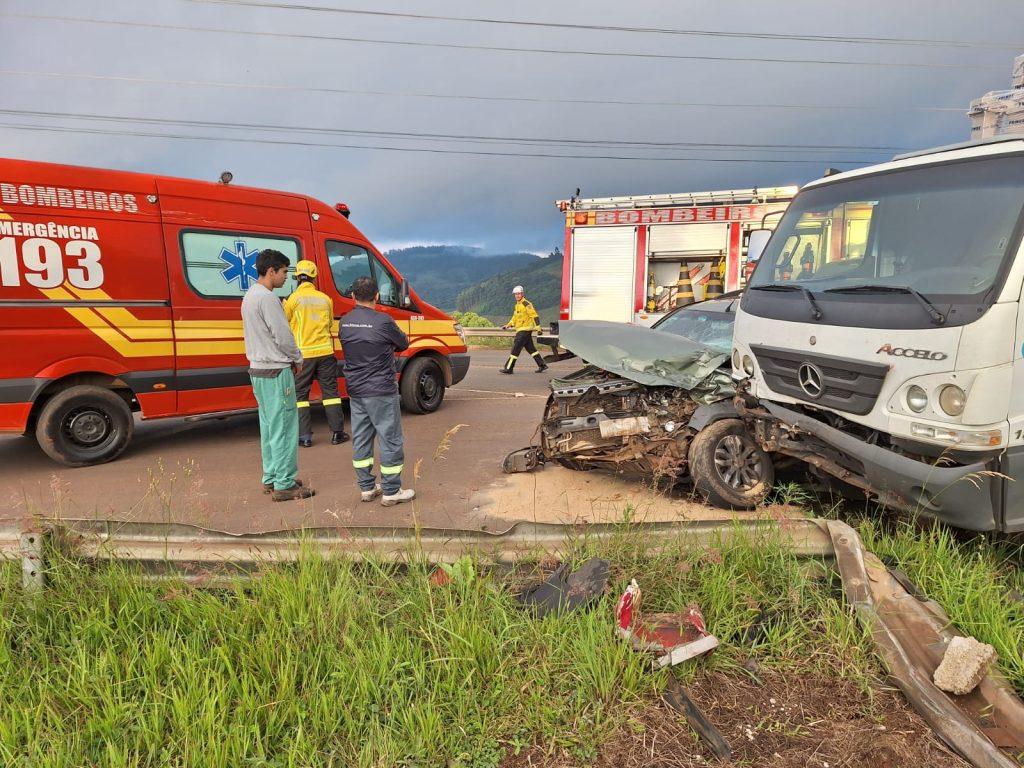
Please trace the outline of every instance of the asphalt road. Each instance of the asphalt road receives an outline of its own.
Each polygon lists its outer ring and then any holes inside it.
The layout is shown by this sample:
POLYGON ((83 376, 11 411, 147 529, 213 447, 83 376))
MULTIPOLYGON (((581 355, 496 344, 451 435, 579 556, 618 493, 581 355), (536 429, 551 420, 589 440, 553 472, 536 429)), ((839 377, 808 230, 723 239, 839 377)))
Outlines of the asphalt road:
POLYGON ((38 514, 80 518, 184 522, 235 532, 341 524, 410 525, 415 512, 423 525, 446 527, 508 527, 500 520, 492 520, 475 508, 474 495, 501 478, 500 463, 505 453, 528 444, 541 414, 549 375, 573 370, 573 362, 552 365, 548 375, 535 373, 533 363, 524 356, 514 377, 500 375, 497 370, 507 353, 499 350, 474 350, 469 374, 463 382, 448 391, 442 409, 430 415, 405 415, 406 457, 404 483, 417 489, 418 503, 387 508, 360 503, 352 469, 350 444, 332 446, 321 409, 314 407, 315 445, 299 451, 300 477, 318 492, 310 501, 274 503, 261 492, 258 422, 255 414, 195 422, 179 419, 138 422, 133 442, 119 459, 106 465, 70 469, 49 460, 29 437, 0 437, 0 516, 10 518, 38 514))
MULTIPOLYGON (((524 355, 513 377, 497 373, 507 353, 500 350, 476 349, 467 379, 447 392, 443 407, 431 415, 405 415, 406 458, 402 484, 416 488, 415 502, 386 508, 377 503, 361 504, 351 464, 351 445, 332 446, 322 411, 314 406, 315 445, 299 451, 300 477, 318 492, 312 500, 275 503, 262 493, 257 415, 191 422, 180 419, 138 422, 133 442, 119 460, 99 466, 69 469, 52 462, 29 437, 0 437, 0 519, 42 517, 184 523, 235 533, 253 532, 319 526, 337 527, 364 525, 505 530, 519 520, 572 523, 643 520, 715 519, 730 515, 690 499, 683 488, 670 494, 646 486, 642 480, 597 472, 574 472, 554 465, 530 474, 502 475, 500 468, 504 455, 531 443, 543 411, 549 378, 576 370, 578 360, 553 364, 547 374, 538 374, 524 355)), ((760 508, 760 514, 777 514, 773 508, 760 508)))

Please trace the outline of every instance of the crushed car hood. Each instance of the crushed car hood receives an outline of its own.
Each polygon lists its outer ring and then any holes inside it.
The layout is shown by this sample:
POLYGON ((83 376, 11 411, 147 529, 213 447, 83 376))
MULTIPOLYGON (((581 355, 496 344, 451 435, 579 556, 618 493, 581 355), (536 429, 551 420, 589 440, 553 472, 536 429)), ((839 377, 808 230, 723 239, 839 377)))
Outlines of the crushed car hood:
POLYGON ((735 386, 728 371, 720 367, 728 360, 728 356, 691 339, 639 326, 603 321, 562 321, 559 330, 560 345, 593 366, 643 385, 676 387, 689 391, 695 401, 709 403, 735 395, 735 386))

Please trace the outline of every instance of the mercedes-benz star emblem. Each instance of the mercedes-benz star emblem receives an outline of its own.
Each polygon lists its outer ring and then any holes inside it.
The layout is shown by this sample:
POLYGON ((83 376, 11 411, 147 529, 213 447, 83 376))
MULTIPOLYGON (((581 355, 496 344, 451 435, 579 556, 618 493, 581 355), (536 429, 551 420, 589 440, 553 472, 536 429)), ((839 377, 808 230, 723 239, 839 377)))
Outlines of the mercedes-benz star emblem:
POLYGON ((823 392, 823 377, 821 372, 815 365, 808 363, 803 363, 798 370, 798 383, 807 396, 815 399, 821 396, 823 392))

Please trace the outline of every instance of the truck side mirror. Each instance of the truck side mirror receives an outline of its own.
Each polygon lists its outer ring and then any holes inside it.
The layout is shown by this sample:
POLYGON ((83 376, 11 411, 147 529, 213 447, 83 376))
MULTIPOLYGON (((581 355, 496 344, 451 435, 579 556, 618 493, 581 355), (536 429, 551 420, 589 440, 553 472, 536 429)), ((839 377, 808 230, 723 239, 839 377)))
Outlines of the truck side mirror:
POLYGON ((399 306, 403 307, 407 307, 411 306, 410 288, 408 280, 403 277, 400 284, 399 299, 399 306))
POLYGON ((749 232, 748 240, 747 261, 750 262, 759 260, 771 236, 772 230, 768 229, 756 229, 749 232))

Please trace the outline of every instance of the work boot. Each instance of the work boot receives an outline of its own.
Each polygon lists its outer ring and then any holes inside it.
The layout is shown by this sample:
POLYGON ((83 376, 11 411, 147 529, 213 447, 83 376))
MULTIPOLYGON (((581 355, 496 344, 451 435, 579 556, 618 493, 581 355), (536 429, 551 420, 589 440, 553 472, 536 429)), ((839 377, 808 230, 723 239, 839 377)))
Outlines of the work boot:
POLYGON ((272 500, 275 502, 304 499, 309 498, 315 495, 315 491, 297 483, 290 488, 283 490, 275 490, 272 494, 272 500))
POLYGON ((382 489, 381 485, 377 484, 374 489, 367 491, 361 491, 361 502, 371 502, 382 495, 382 489))
POLYGON ((503 374, 509 375, 513 375, 513 370, 506 368, 502 368, 499 372, 503 374))
POLYGON ((300 447, 307 448, 312 447, 313 443, 311 436, 300 436, 298 443, 300 447))
POLYGON ((382 497, 382 506, 391 506, 410 501, 415 498, 415 491, 412 489, 400 489, 399 491, 392 495, 384 494, 382 497))
POLYGON ((537 369, 536 372, 541 373, 542 373, 548 370, 549 368, 550 367, 546 364, 542 363, 537 369))
MULTIPOLYGON (((263 493, 268 495, 274 493, 274 488, 273 483, 263 484, 263 493)), ((302 486, 303 482, 297 478, 294 482, 296 486, 302 486)))
POLYGON ((333 432, 331 441, 332 445, 337 445, 346 442, 350 439, 350 435, 343 430, 339 432, 333 432))

